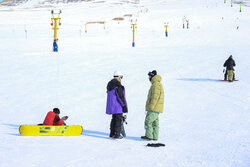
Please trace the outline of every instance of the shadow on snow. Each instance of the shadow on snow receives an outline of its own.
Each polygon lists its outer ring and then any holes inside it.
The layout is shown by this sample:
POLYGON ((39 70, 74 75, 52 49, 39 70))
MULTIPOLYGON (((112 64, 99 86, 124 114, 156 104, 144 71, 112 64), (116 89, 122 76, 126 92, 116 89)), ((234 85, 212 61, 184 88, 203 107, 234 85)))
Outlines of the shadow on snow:
MULTIPOLYGON (((85 136, 93 137, 103 139, 113 140, 114 139, 109 137, 109 133, 102 132, 98 131, 88 130, 84 129, 82 135, 85 136)), ((123 140, 128 140, 143 141, 138 137, 127 136, 122 139, 123 140)))
POLYGON ((7 126, 12 129, 18 129, 19 130, 20 125, 18 124, 8 124, 4 123, 0 125, 2 125, 7 126))
POLYGON ((180 78, 176 80, 186 81, 197 82, 222 82, 220 80, 216 79, 202 78, 180 78))
POLYGON ((3 125, 15 130, 18 130, 18 133, 14 134, 15 133, 9 133, 9 135, 16 136, 21 136, 20 132, 19 134, 19 129, 20 125, 18 124, 12 124, 11 124, 4 123, 0 125, 3 125))

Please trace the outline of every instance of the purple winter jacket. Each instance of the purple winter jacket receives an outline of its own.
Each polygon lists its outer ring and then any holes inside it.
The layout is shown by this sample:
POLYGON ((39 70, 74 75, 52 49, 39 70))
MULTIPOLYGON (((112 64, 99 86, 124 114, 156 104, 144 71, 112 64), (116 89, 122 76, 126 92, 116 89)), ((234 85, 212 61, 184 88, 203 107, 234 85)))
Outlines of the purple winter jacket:
POLYGON ((107 99, 106 110, 106 114, 112 115, 113 114, 119 114, 123 113, 123 109, 122 107, 126 106, 127 108, 127 103, 125 95, 125 89, 123 89, 123 92, 125 104, 123 101, 119 96, 117 91, 118 87, 118 86, 114 88, 115 89, 109 90, 107 92, 107 99))

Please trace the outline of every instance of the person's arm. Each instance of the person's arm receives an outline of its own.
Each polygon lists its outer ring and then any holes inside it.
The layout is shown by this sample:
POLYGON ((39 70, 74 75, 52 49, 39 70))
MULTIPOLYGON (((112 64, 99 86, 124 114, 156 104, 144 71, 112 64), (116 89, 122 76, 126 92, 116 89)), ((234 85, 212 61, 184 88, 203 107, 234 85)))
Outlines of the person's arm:
POLYGON ((55 118, 55 113, 51 111, 49 112, 48 112, 43 123, 43 125, 53 126, 51 125, 53 125, 53 122, 55 118))
POLYGON ((117 97, 118 97, 118 101, 122 107, 123 113, 127 113, 128 111, 126 104, 124 95, 123 91, 124 87, 118 87, 116 91, 117 97))
POLYGON ((120 86, 117 88, 117 92, 118 96, 120 99, 122 103, 121 105, 123 106, 126 105, 124 96, 123 91, 124 88, 120 86))
POLYGON ((153 111, 157 103, 159 98, 160 98, 160 94, 161 90, 160 91, 160 86, 156 85, 152 85, 152 92, 151 96, 150 100, 151 98, 149 105, 149 110, 153 111))
POLYGON ((64 116, 60 119, 64 121, 68 119, 68 116, 64 116))
POLYGON ((55 123, 59 121, 60 121, 60 117, 59 116, 55 116, 54 120, 52 121, 55 123))
POLYGON ((228 59, 224 64, 223 66, 226 67, 227 65, 228 59))

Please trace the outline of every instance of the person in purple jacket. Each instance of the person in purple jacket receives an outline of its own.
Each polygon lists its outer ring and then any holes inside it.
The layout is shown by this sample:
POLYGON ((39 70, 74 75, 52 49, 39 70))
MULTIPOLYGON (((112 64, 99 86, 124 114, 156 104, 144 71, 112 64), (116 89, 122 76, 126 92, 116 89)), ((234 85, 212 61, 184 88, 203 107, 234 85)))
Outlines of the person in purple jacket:
POLYGON ((122 139, 121 132, 121 126, 123 118, 123 113, 127 113, 128 111, 126 99, 125 94, 125 89, 123 85, 122 86, 121 81, 123 77, 122 73, 118 71, 115 71, 113 76, 114 78, 110 81, 109 82, 107 86, 107 99, 106 110, 106 114, 111 115, 112 115, 112 119, 110 125, 110 137, 112 137, 116 139, 122 139))

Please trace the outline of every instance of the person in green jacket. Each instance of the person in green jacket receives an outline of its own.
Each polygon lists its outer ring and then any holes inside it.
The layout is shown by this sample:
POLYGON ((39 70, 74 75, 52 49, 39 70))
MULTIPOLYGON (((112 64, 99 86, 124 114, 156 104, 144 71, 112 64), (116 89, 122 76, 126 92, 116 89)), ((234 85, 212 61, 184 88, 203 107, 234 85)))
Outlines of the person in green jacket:
POLYGON ((159 130, 159 113, 161 113, 163 112, 164 100, 164 90, 162 85, 161 82, 162 79, 160 75, 157 75, 157 71, 156 70, 152 70, 154 71, 148 73, 149 79, 150 80, 152 84, 149 90, 146 104, 146 108, 147 114, 145 120, 145 129, 146 131, 145 136, 141 136, 142 139, 147 140, 158 140, 159 130))

